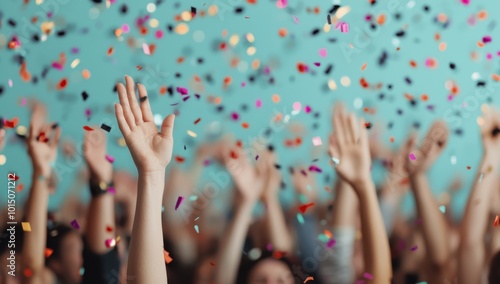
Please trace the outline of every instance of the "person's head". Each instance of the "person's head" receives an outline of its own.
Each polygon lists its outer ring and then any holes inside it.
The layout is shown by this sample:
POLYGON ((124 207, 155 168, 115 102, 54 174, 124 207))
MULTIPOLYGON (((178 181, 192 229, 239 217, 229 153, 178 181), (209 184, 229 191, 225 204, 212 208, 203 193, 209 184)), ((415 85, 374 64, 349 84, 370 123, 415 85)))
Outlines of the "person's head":
POLYGON ((288 259, 281 257, 274 257, 272 252, 263 252, 263 254, 257 259, 244 264, 239 276, 246 280, 246 284, 293 284, 296 282, 292 272, 292 266, 288 259))
POLYGON ((494 256, 491 261, 489 271, 488 280, 490 284, 499 283, 500 283, 500 251, 494 255, 494 256))
POLYGON ((65 283, 81 283, 81 277, 80 270, 83 263, 82 253, 83 249, 83 243, 81 237, 70 227, 61 224, 57 224, 50 227, 47 231, 47 248, 53 251, 46 259, 46 264, 48 268, 52 270, 59 280, 65 283))

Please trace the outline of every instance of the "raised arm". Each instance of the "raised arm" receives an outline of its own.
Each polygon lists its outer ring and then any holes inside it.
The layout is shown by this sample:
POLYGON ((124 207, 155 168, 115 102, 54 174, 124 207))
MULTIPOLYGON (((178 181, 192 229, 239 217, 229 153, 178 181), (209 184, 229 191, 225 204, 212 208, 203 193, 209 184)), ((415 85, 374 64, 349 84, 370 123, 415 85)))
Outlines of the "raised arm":
POLYGON ((492 109, 488 109, 482 118, 480 126, 484 150, 482 159, 466 205, 461 228, 459 254, 458 279, 459 283, 480 283, 483 271, 487 264, 485 264, 486 253, 484 244, 484 236, 488 225, 491 221, 488 217, 490 208, 489 204, 496 181, 496 173, 499 167, 500 147, 500 113, 496 112, 492 109))
POLYGON ((25 221, 30 223, 31 231, 25 233, 24 244, 22 249, 23 265, 23 271, 31 271, 31 276, 26 278, 23 283, 34 284, 43 284, 44 280, 46 239, 47 227, 47 216, 49 193, 48 181, 52 173, 52 163, 55 162, 57 154, 57 146, 60 135, 60 129, 56 124, 50 125, 45 123, 46 113, 44 106, 39 103, 34 103, 32 110, 32 114, 28 139, 27 143, 28 147, 28 151, 32 164, 32 183, 27 202, 25 206, 26 210, 25 221))
POLYGON ((271 149, 266 153, 261 153, 257 166, 261 168, 260 172, 263 172, 264 184, 264 190, 262 196, 262 200, 266 208, 266 211, 264 216, 265 230, 269 237, 267 242, 271 243, 274 250, 290 253, 293 248, 293 242, 292 235, 286 223, 285 215, 280 203, 278 194, 281 186, 281 172, 275 168, 276 160, 275 153, 271 149))
POLYGON ((251 220, 253 208, 261 195, 263 187, 263 183, 260 175, 249 161, 245 154, 240 147, 232 147, 225 151, 223 159, 226 166, 232 177, 237 189, 238 199, 238 203, 235 207, 235 212, 225 233, 221 241, 217 255, 216 266, 216 274, 215 283, 222 284, 230 284, 235 283, 240 262, 244 243, 251 220))
POLYGON ((363 248, 366 272, 370 274, 367 278, 368 283, 389 283, 392 277, 391 263, 389 245, 377 199, 376 190, 371 177, 370 170, 371 162, 366 128, 364 120, 357 120, 354 114, 346 115, 342 107, 337 107, 335 111, 333 120, 334 126, 334 137, 337 147, 332 150, 333 157, 339 161, 336 167, 337 174, 352 186, 358 198, 360 212, 363 248))
POLYGON ((131 77, 125 75, 126 87, 120 83, 116 85, 119 94, 120 104, 115 105, 116 118, 138 171, 138 196, 129 252, 127 278, 130 283, 167 283, 167 277, 164 259, 162 224, 161 219, 162 198, 164 188, 165 170, 171 159, 173 146, 173 139, 174 115, 167 116, 163 121, 160 133, 154 121, 146 91, 144 85, 138 84, 140 106, 137 99, 134 82, 131 77))
POLYGON ((103 254, 110 251, 112 247, 106 244, 106 240, 114 238, 115 232, 114 198, 112 194, 108 192, 108 188, 112 183, 113 172, 112 165, 106 158, 106 137, 101 129, 94 129, 92 132, 86 131, 84 135, 84 140, 83 147, 84 155, 90 174, 90 178, 89 182, 91 194, 91 199, 87 215, 87 225, 85 234, 87 243, 91 251, 98 254, 103 254), (107 226, 111 226, 114 230, 108 230, 107 226))
POLYGON ((416 150, 416 135, 411 135, 405 147, 405 158, 412 191, 415 199, 418 216, 422 221, 422 232, 429 263, 431 265, 432 275, 436 282, 441 282, 452 276, 446 274, 450 263, 451 253, 451 248, 449 244, 449 227, 445 215, 440 212, 438 204, 432 194, 426 174, 429 169, 445 147, 447 140, 449 131, 446 125, 443 121, 435 121, 429 130, 420 148, 416 150))

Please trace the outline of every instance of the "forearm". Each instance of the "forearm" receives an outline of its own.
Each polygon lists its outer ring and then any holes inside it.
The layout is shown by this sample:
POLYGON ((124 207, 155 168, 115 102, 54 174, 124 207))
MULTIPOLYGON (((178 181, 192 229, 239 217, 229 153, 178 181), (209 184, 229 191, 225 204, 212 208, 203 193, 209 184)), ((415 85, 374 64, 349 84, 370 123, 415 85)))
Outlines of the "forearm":
POLYGON ((215 283, 224 284, 230 284, 235 283, 239 266, 240 265, 241 253, 247 233, 251 217, 252 210, 254 206, 254 202, 242 202, 241 206, 238 206, 237 211, 225 235, 222 240, 217 257, 216 276, 215 283))
POLYGON ((333 204, 332 217, 330 223, 330 227, 354 227, 356 218, 358 215, 358 202, 356 194, 351 186, 347 183, 345 181, 339 180, 335 186, 336 190, 336 195, 333 204))
POLYGON ((279 202, 278 197, 273 197, 265 201, 267 209, 266 216, 265 214, 267 228, 270 237, 270 241, 272 245, 274 250, 284 251, 290 253, 293 248, 293 241, 289 230, 286 224, 284 213, 279 202))
POLYGON ((164 182, 164 172, 159 173, 140 173, 138 181, 138 196, 130 246, 130 251, 128 261, 128 270, 127 275, 131 283, 167 283, 167 277, 163 253, 163 236, 161 224, 161 206, 164 182))
POLYGON ((430 260, 431 264, 440 267, 448 262, 451 255, 451 252, 449 244, 449 232, 448 225, 445 218, 445 215, 440 212, 437 204, 430 190, 427 178, 424 173, 418 173, 410 177, 411 186, 415 199, 418 215, 422 221, 422 225, 423 237, 427 251, 429 252, 430 260))
POLYGON ((113 248, 106 245, 106 240, 114 238, 115 234, 115 223, 114 200, 114 196, 108 192, 94 197, 92 196, 87 214, 87 227, 86 234, 87 242, 91 251, 98 254, 103 254, 108 252, 113 248), (113 230, 107 230, 109 226, 113 230))
POLYGON ((484 265, 485 253, 485 249, 483 243, 484 235, 488 224, 489 202, 491 195, 492 189, 495 183, 496 161, 491 157, 485 157, 481 163, 478 173, 468 199, 463 218, 460 237, 461 237, 459 252, 459 262, 458 275, 459 283, 479 283, 484 265))
POLYGON ((44 259, 46 243, 48 201, 49 199, 49 190, 47 182, 48 177, 43 177, 40 171, 36 170, 33 171, 32 182, 27 202, 25 206, 26 210, 25 220, 23 221, 30 223, 31 231, 24 234, 24 239, 22 251, 23 263, 24 269, 30 269, 34 278, 41 279, 44 266, 45 266, 45 259, 44 259))
POLYGON ((392 276, 390 253, 389 245, 377 199, 375 187, 370 179, 361 184, 357 185, 356 191, 358 196, 361 221, 361 225, 364 255, 366 271, 373 275, 373 283, 389 283, 392 276))

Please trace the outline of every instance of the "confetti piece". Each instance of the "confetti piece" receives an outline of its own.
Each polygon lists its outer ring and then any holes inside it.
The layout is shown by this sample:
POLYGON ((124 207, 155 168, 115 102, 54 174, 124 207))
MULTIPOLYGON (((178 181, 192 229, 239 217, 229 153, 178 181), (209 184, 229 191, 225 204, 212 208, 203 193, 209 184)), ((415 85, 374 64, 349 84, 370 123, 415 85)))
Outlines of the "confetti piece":
POLYGON ((195 232, 196 231, 199 235, 199 226, 198 225, 194 225, 195 232))
POLYGON ((445 213, 446 211, 446 206, 445 205, 441 205, 440 207, 439 205, 439 211, 440 209, 441 213, 445 213))
POLYGON ((106 154, 105 159, 106 157, 106 160, 110 163, 114 163, 115 160, 114 157, 113 157, 110 155, 106 154))
POLYGON ((317 136, 312 138, 312 142, 314 146, 318 146, 322 145, 322 142, 321 137, 317 136))
POLYGON ((71 224, 72 227, 76 229, 80 229, 80 226, 76 219, 75 219, 73 220, 72 220, 70 224, 71 224))
POLYGON ((106 238, 105 243, 106 247, 111 248, 115 246, 116 244, 116 243, 115 239, 111 238, 107 239, 106 238))
POLYGON ((170 253, 164 250, 164 259, 167 264, 171 263, 173 260, 170 256, 169 254, 170 253))
POLYGON ((277 7, 281 9, 286 8, 288 4, 288 0, 277 0, 276 5, 277 7))
POLYGON ((494 228, 495 227, 498 227, 500 222, 500 218, 497 214, 493 223, 494 228))
POLYGON ((314 204, 312 201, 311 203, 305 204, 300 206, 299 209, 300 210, 302 214, 304 214, 306 210, 310 207, 314 205, 314 204))
POLYGON ((299 22, 299 21, 298 17, 294 16, 293 17, 294 21, 297 25, 299 22))
POLYGON ((298 213, 297 212, 297 216, 296 216, 298 221, 300 224, 304 224, 304 219, 302 214, 298 213))
POLYGON ((94 129, 88 126, 83 126, 83 129, 87 131, 93 131, 94 129))
POLYGON ((58 83, 57 85, 57 89, 60 90, 64 89, 67 85, 68 81, 66 78, 62 78, 58 83))
POLYGON ((322 57, 327 57, 328 53, 326 48, 321 48, 319 51, 319 55, 322 57))
POLYGON ((327 242, 326 246, 328 249, 332 248, 335 244, 336 243, 335 239, 331 238, 333 239, 331 239, 327 242))
POLYGON ((363 275, 364 278, 369 280, 373 280, 373 275, 369 273, 365 272, 363 275))
POLYGON ((175 160, 180 163, 183 163, 185 160, 185 158, 180 156, 175 156, 175 160))
POLYGON ((187 130, 187 134, 192 137, 195 137, 196 139, 197 136, 198 135, 194 132, 190 130, 187 130))
POLYGON ((46 258, 50 257, 53 253, 53 249, 47 248, 45 250, 45 256, 46 258))
POLYGON ((23 222, 21 223, 23 231, 28 232, 32 231, 31 230, 31 227, 29 222, 23 222))
POLYGON ((410 160, 414 161, 415 159, 416 161, 416 155, 415 157, 414 153, 410 153, 409 156, 410 160))
POLYGON ((180 205, 184 199, 184 198, 183 196, 179 196, 176 202, 175 209, 176 211, 180 205))
POLYGON ((105 124, 101 124, 101 129, 102 129, 107 132, 110 132, 111 128, 111 127, 105 124))
POLYGON ((418 246, 416 245, 410 248, 411 251, 416 251, 418 248, 418 246))
POLYGON ((304 281, 303 283, 307 283, 308 281, 312 281, 315 279, 311 276, 308 276, 304 281))

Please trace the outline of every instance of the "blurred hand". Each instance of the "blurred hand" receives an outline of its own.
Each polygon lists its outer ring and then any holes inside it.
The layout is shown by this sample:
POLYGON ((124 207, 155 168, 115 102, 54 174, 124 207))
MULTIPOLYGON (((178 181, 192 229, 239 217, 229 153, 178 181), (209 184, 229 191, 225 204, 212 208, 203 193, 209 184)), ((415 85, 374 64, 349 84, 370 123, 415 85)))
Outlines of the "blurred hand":
POLYGON ((420 148, 416 150, 416 142, 417 138, 415 134, 411 134, 404 148, 404 157, 406 170, 409 176, 426 173, 443 150, 447 142, 449 134, 449 131, 445 122, 439 120, 433 123, 426 135, 420 148))
POLYGON ((290 171, 292 179, 293 186, 298 196, 303 196, 307 199, 304 203, 311 202, 315 202, 317 197, 316 182, 313 173, 307 171, 307 168, 303 167, 299 165, 298 167, 294 168, 290 168, 290 171))
POLYGON ((241 147, 235 145, 225 149, 223 160, 225 166, 232 177, 242 201, 252 203, 257 201, 263 192, 264 184, 262 168, 257 168, 250 163, 246 154, 241 147))
POLYGON ((371 180, 370 170, 371 160, 369 149, 367 133, 364 120, 361 118, 359 122, 353 113, 346 115, 343 104, 337 104, 334 109, 333 121, 334 129, 332 139, 330 139, 330 153, 340 161, 335 169, 339 176, 355 188, 355 185, 361 184, 371 180))
POLYGON ((280 171, 275 167, 276 160, 276 156, 273 151, 269 150, 270 151, 263 151, 259 153, 259 158, 256 164, 258 172, 262 173, 264 187, 261 198, 265 202, 278 198, 278 193, 280 189, 282 179, 280 171))
POLYGON ((113 169, 112 165, 106 158, 106 141, 107 141, 105 133, 99 127, 94 127, 94 131, 85 131, 84 135, 83 148, 84 157, 90 171, 90 177, 93 181, 97 183, 104 182, 109 183, 112 181, 113 169))
POLYGON ((52 165, 55 161, 57 156, 57 147, 61 132, 60 127, 54 124, 50 125, 45 122, 46 116, 46 109, 41 103, 35 102, 32 106, 32 114, 30 122, 30 127, 27 146, 28 146, 28 153, 32 161, 34 172, 48 179, 51 175, 52 165))
POLYGON ((483 122, 480 126, 480 128, 484 149, 484 156, 489 157, 493 157, 497 158, 500 157, 500 112, 490 107, 488 107, 483 116, 483 122))
POLYGON ((145 87, 139 83, 137 87, 139 92, 140 106, 135 93, 133 80, 130 76, 125 76, 126 84, 126 88, 121 83, 117 84, 117 89, 119 94, 120 104, 115 104, 116 117, 121 131, 124 137, 135 164, 140 173, 159 172, 164 172, 171 159, 173 146, 173 132, 175 115, 170 115, 165 118, 161 126, 161 132, 159 133, 152 114, 149 101, 145 87))

